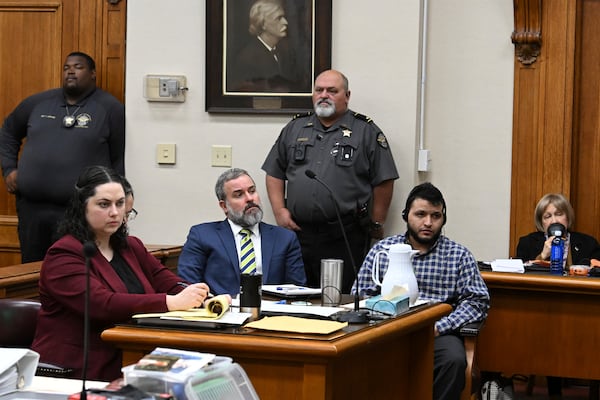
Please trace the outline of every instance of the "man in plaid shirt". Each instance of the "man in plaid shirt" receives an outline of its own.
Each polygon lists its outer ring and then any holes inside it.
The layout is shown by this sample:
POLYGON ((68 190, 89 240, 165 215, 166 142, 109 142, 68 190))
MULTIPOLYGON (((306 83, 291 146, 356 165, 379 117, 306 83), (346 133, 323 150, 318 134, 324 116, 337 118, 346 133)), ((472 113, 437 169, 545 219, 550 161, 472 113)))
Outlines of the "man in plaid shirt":
POLYGON ((370 250, 359 271, 357 282, 352 290, 363 296, 372 296, 380 293, 380 287, 371 279, 375 255, 380 251, 385 251, 378 258, 379 276, 384 276, 388 268, 389 260, 385 252, 391 244, 407 243, 420 252, 413 256, 412 261, 419 288, 419 299, 448 303, 454 310, 448 315, 443 317, 435 323, 434 364, 434 376, 433 399, 459 399, 465 383, 466 356, 462 339, 458 334, 459 328, 465 324, 486 319, 489 303, 489 292, 479 272, 476 260, 468 249, 441 234, 442 228, 446 222, 446 205, 441 192, 433 185, 427 182, 417 186, 410 192, 402 215, 407 224, 407 233, 384 238, 370 250))

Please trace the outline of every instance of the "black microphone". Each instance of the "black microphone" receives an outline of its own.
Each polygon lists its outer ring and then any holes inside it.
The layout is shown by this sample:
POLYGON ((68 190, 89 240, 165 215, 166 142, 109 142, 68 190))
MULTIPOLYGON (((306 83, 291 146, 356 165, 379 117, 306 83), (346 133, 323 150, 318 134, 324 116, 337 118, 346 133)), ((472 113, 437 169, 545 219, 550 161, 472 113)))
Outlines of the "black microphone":
MULTIPOLYGON (((333 201, 334 206, 337 218, 343 237, 354 273, 356 282, 358 278, 358 272, 347 236, 344 228, 339 209, 339 203, 332 189, 324 182, 317 177, 316 173, 311 170, 306 170, 305 175, 309 178, 319 182, 329 193, 333 201)), ((336 318, 338 321, 352 323, 368 323, 368 312, 359 310, 359 304, 360 300, 358 290, 356 290, 354 301, 354 311, 339 314, 336 318)))
POLYGON ((547 233, 548 233, 548 236, 555 236, 561 238, 565 236, 566 230, 565 226, 560 223, 551 223, 553 224, 549 225, 547 233))
POLYGON ((95 255, 97 248, 93 241, 86 241, 83 245, 83 254, 85 258, 86 276, 86 280, 84 314, 84 327, 83 350, 82 384, 82 390, 80 396, 80 400, 86 400, 87 398, 86 386, 85 388, 88 363, 89 343, 89 331, 90 319, 89 314, 90 282, 90 276, 91 258, 95 255))

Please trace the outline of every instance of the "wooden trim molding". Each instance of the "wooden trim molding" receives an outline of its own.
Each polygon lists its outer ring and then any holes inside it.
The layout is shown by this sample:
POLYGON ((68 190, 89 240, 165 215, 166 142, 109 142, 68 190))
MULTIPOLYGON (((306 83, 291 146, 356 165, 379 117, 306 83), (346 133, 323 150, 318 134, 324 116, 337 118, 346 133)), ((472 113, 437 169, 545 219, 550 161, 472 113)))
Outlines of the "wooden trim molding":
POLYGON ((515 53, 518 60, 525 65, 532 65, 536 60, 540 53, 542 41, 541 26, 542 4, 542 0, 513 0, 514 10, 514 30, 511 37, 512 42, 515 46, 515 53))

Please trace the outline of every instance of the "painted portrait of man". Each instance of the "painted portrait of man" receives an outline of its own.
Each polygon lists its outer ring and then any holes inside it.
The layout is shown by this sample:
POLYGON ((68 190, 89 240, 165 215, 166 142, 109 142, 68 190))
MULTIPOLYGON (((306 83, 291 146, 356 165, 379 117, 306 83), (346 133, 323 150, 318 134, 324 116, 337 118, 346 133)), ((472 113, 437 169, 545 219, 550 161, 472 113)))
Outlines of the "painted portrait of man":
POLYGON ((225 0, 226 15, 224 62, 226 94, 242 94, 295 93, 310 94, 313 74, 313 51, 314 33, 313 24, 314 0, 225 0))

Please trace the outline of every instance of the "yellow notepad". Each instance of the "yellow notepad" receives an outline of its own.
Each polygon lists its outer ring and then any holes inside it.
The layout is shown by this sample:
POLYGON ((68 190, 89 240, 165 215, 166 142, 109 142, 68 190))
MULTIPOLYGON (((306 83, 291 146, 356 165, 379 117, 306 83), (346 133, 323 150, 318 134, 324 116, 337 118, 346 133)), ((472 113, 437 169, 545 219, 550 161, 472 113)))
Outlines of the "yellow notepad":
POLYGON ((225 295, 218 295, 207 301, 204 308, 197 308, 186 310, 176 311, 172 311, 161 313, 155 313, 137 314, 132 317, 134 318, 144 318, 159 317, 178 318, 188 320, 197 320, 218 319, 222 317, 229 308, 229 298, 225 295))

